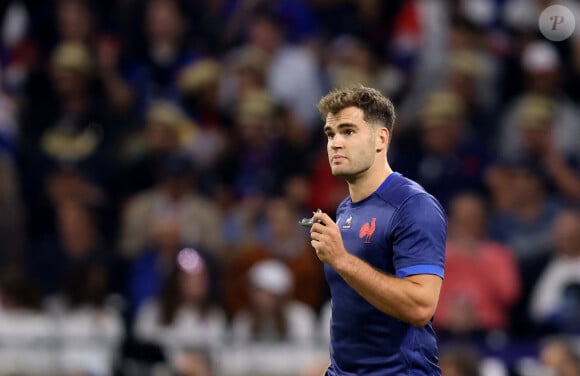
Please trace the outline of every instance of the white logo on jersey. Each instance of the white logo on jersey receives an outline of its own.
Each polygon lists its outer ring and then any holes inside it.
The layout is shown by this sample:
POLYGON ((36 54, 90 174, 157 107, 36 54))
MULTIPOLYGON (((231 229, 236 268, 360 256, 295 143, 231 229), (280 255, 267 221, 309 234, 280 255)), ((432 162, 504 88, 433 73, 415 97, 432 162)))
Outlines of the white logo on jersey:
POLYGON ((351 228, 352 220, 352 215, 349 215, 346 220, 345 223, 342 227, 344 229, 349 229, 351 228))

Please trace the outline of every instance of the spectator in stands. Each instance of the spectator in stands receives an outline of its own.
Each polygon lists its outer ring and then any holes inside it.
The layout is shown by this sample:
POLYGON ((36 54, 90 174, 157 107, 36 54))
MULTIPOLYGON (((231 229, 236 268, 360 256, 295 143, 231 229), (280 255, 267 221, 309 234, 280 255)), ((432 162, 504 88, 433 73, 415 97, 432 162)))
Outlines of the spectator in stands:
POLYGON ((2 65, 0 60, 0 152, 3 159, 7 158, 12 161, 15 159, 18 131, 19 124, 17 118, 19 109, 19 105, 16 88, 9 88, 10 85, 9 78, 10 71, 2 65))
POLYGON ((529 359, 525 362, 521 362, 517 370, 519 375, 526 376, 546 375, 569 376, 575 376, 580 374, 580 357, 576 341, 574 337, 560 336, 546 337, 540 341, 538 359, 529 359))
POLYGON ((487 213, 483 196, 472 193, 460 193, 453 198, 450 206, 448 238, 446 252, 446 278, 433 324, 441 331, 453 335, 466 335, 472 333, 488 333, 495 330, 508 330, 510 310, 519 297, 521 285, 518 267, 513 251, 507 247, 490 239, 487 230, 487 213))
POLYGON ((360 84, 370 87, 376 88, 391 98, 395 97, 402 89, 403 78, 400 72, 396 70, 391 66, 386 64, 380 64, 379 58, 371 48, 367 41, 352 35, 340 35, 331 41, 326 51, 324 63, 325 63, 325 75, 331 88, 340 88, 360 84))
POLYGON ((235 258, 239 248, 249 245, 262 242, 267 238, 263 215, 266 199, 266 197, 260 193, 249 193, 240 198, 235 199, 231 192, 229 194, 228 205, 225 209, 222 224, 222 236, 226 245, 227 261, 231 261, 232 258, 235 258))
POLYGON ((466 132, 471 136, 482 138, 487 146, 492 146, 492 141, 497 131, 495 113, 497 104, 492 96, 494 92, 491 87, 496 84, 494 80, 497 75, 496 70, 485 57, 470 49, 457 49, 449 53, 445 78, 445 84, 448 89, 462 98, 465 105, 465 121, 468 128, 466 132))
POLYGON ((179 375, 186 376, 210 376, 217 375, 210 354, 208 354, 202 350, 188 350, 179 355, 174 361, 174 368, 178 373, 179 375))
POLYGON ((57 359, 59 350, 54 345, 58 333, 53 321, 50 316, 42 306, 41 297, 33 283, 18 268, 4 268, 0 274, 0 335, 3 345, 0 349, 0 368, 4 373, 49 374, 58 369, 57 359))
POLYGON ((24 135, 34 140, 41 137, 45 132, 54 128, 71 133, 74 130, 80 131, 91 125, 96 125, 104 130, 109 130, 107 119, 107 99, 103 92, 96 86, 96 79, 93 52, 83 44, 76 42, 64 42, 59 44, 52 50, 48 67, 47 77, 38 78, 38 82, 30 82, 31 89, 24 108, 34 108, 35 112, 29 113, 23 112, 22 127, 24 135))
POLYGON ((303 179, 308 179, 312 171, 312 162, 313 157, 320 149, 316 150, 317 137, 313 135, 311 131, 302 127, 294 112, 289 109, 281 106, 279 110, 280 128, 278 150, 276 154, 276 170, 274 174, 276 182, 274 189, 274 194, 280 194, 284 192, 288 189, 288 182, 296 182, 297 178, 301 178, 303 183, 308 183, 303 179))
POLYGON ((169 155, 163 163, 163 169, 156 186, 132 197, 124 209, 120 241, 120 249, 124 257, 132 259, 138 256, 151 242, 153 224, 163 221, 176 221, 179 225, 179 233, 182 244, 201 248, 216 257, 221 257, 222 245, 220 230, 220 214, 215 204, 204 197, 196 190, 194 182, 196 170, 189 158, 179 155, 169 155))
POLYGON ((19 164, 22 183, 23 197, 27 202, 27 216, 31 230, 30 237, 35 239, 53 231, 50 224, 53 220, 53 211, 59 200, 72 198, 82 200, 85 204, 102 209, 99 213, 99 222, 114 222, 109 216, 110 192, 113 174, 111 128, 114 122, 109 109, 106 97, 93 84, 94 75, 93 58, 88 49, 82 44, 67 43, 58 45, 51 55, 50 80, 42 89, 27 96, 21 108, 19 154, 19 164))
POLYGON ((298 211, 286 197, 273 197, 267 200, 264 210, 265 214, 265 239, 243 244, 232 250, 231 262, 227 270, 226 305, 230 313, 237 313, 242 306, 247 305, 246 288, 247 273, 255 265, 266 260, 277 260, 285 264, 291 272, 294 287, 289 297, 306 304, 316 311, 321 306, 326 296, 326 292, 323 271, 311 250, 303 229, 297 223, 300 218, 298 211))
POLYGON ((556 143, 556 136, 554 127, 557 120, 557 104, 552 97, 540 95, 528 95, 521 98, 517 111, 518 133, 518 139, 521 145, 521 154, 520 158, 527 159, 532 163, 537 164, 538 169, 544 172, 549 192, 560 196, 572 202, 580 202, 580 160, 578 156, 561 150, 556 143))
POLYGON ((59 345, 61 367, 67 372, 81 372, 101 374, 111 374, 118 359, 118 352, 125 335, 125 331, 121 308, 122 301, 116 300, 110 293, 109 271, 106 264, 96 260, 92 260, 80 265, 67 273, 67 280, 63 291, 58 295, 51 297, 49 307, 57 329, 59 345))
POLYGON ((506 211, 495 213, 491 221, 491 235, 498 241, 508 244, 513 250, 519 262, 527 261, 532 258, 548 254, 551 240, 550 231, 554 218, 561 209, 561 205, 556 198, 548 196, 546 189, 545 177, 535 164, 525 160, 517 160, 507 166, 509 171, 508 176, 511 182, 511 205, 506 211))
POLYGON ((180 96, 177 77, 181 69, 198 58, 198 52, 194 51, 190 45, 187 36, 190 26, 186 11, 181 2, 176 0, 152 0, 144 3, 135 3, 135 11, 142 15, 143 40, 133 41, 124 71, 124 76, 134 94, 135 100, 134 104, 138 118, 142 117, 149 103, 156 100, 167 100, 179 104, 180 96), (141 13, 141 7, 145 10, 141 13))
POLYGON ((404 174, 418 181, 446 207, 453 196, 458 192, 465 190, 483 191, 482 175, 490 162, 490 158, 485 144, 468 135, 465 120, 465 102, 453 92, 443 91, 429 95, 421 110, 419 144, 414 143, 403 153, 401 158, 396 158, 393 162, 395 168, 404 174))
POLYGON ((166 282, 176 265, 176 258, 179 251, 184 248, 181 237, 179 224, 175 219, 169 220, 160 218, 152 224, 151 241, 145 247, 128 266, 127 287, 130 314, 135 314, 136 310, 147 300, 159 293, 162 287, 166 282))
POLYGON ((560 376, 574 376, 580 374, 580 357, 578 350, 573 341, 568 340, 564 338, 551 338, 542 345, 540 353, 540 361, 545 368, 545 372, 550 372, 560 376))
MULTIPOLYGON (((182 143, 185 150, 192 155, 205 179, 216 180, 214 169, 218 159, 223 155, 231 128, 231 122, 226 113, 221 107, 219 101, 220 82, 223 69, 220 61, 208 58, 199 60, 185 67, 180 73, 178 79, 179 88, 183 98, 182 105, 190 118, 197 126, 195 132, 191 132, 190 137, 183 137, 182 143)), ((211 191, 212 185, 206 188, 211 191)))
POLYGON ((231 156, 237 162, 232 184, 237 198, 249 193, 256 193, 265 195, 272 194, 276 185, 274 171, 275 167, 277 147, 279 143, 279 129, 280 125, 276 104, 268 93, 264 91, 250 92, 239 99, 236 110, 235 124, 238 137, 237 146, 231 156))
MULTIPOLYGON (((562 208, 561 203, 556 198, 549 196, 546 191, 545 177, 535 164, 522 160, 517 161, 501 166, 502 174, 502 191, 506 196, 507 206, 501 211, 495 210, 491 217, 490 231, 492 238, 510 247, 516 258, 522 278, 522 296, 514 312, 517 318, 512 320, 515 330, 523 334, 532 332, 527 308, 529 304, 530 293, 551 254, 551 228, 555 218, 562 208)), ((492 200, 497 200, 493 190, 492 200)))
POLYGON ((115 271, 115 256, 109 244, 107 244, 97 224, 94 211, 88 206, 82 202, 69 199, 58 203, 56 210, 56 234, 42 238, 37 241, 31 242, 31 247, 27 259, 30 276, 41 288, 41 292, 46 295, 54 294, 63 291, 66 285, 66 276, 79 266, 93 259, 98 259, 107 265, 113 275, 115 271))
POLYGON ((95 10, 90 8, 90 4, 84 1, 72 0, 58 0, 56 3, 56 21, 58 38, 63 42, 73 42, 85 44, 88 46, 94 41, 99 30, 97 15, 93 11, 95 10))
MULTIPOLYGON (((50 59, 51 51, 60 43, 71 43, 80 44, 92 50, 102 31, 99 22, 96 10, 89 2, 81 0, 57 0, 40 6, 28 6, 30 15, 30 21, 27 44, 33 49, 35 63, 34 68, 41 69, 46 61, 50 59)), ((22 4, 28 5, 26 1, 22 4)))
POLYGON ((31 26, 31 33, 35 38, 29 41, 37 58, 35 69, 42 69, 45 58, 57 44, 70 43, 82 45, 94 54, 94 63, 95 72, 103 86, 102 88, 106 94, 113 108, 122 112, 130 110, 133 93, 129 90, 120 73, 119 59, 121 43, 121 37, 113 34, 103 27, 104 21, 99 13, 100 4, 82 0, 58 0, 46 5, 47 9, 40 7, 31 7, 34 22, 31 26))
POLYGON ((443 348, 440 357, 440 363, 441 371, 443 376, 483 376, 480 370, 480 362, 479 355, 475 352, 465 348, 461 349, 457 348, 443 348))
POLYGON ((279 21, 284 23, 286 30, 285 39, 294 43, 302 44, 306 44, 316 37, 316 32, 318 27, 316 18, 311 3, 298 0, 283 0, 274 2, 269 0, 259 0, 255 1, 241 0, 227 6, 222 16, 225 22, 221 31, 221 39, 225 44, 227 48, 238 44, 244 39, 244 33, 254 20, 255 16, 261 12, 268 12, 279 16, 279 21))
MULTIPOLYGON (((407 59, 402 61, 414 63, 409 72, 410 88, 402 98, 399 115, 403 127, 412 122, 428 95, 436 91, 451 90, 460 95, 457 85, 457 78, 468 86, 473 84, 478 104, 484 108, 493 108, 495 103, 500 66, 491 41, 493 33, 488 28, 493 21, 493 5, 488 2, 478 2, 476 8, 482 12, 470 12, 469 2, 458 1, 451 3, 444 1, 411 3, 407 8, 414 8, 414 16, 410 12, 405 15, 411 19, 401 25, 402 33, 395 41, 401 43, 400 48, 407 59), (476 63, 470 67, 471 71, 468 76, 463 75, 466 71, 456 65, 456 57, 465 58, 465 53, 471 55, 467 59, 476 63), (476 71, 478 77, 467 77, 476 71), (476 16, 483 16, 479 21, 476 16), (462 69, 463 73, 458 74, 462 69)), ((474 103, 467 95, 465 99, 469 106, 474 103)), ((490 134, 478 133, 484 137, 490 134)), ((474 127, 481 125, 473 123, 474 127)), ((477 129, 485 132, 485 129, 477 129)))
POLYGON ((503 163, 498 163, 490 168, 485 178, 492 195, 497 210, 502 211, 512 205, 510 198, 512 194, 511 181, 508 164, 517 160, 528 163, 542 173, 546 185, 546 189, 549 194, 558 196, 573 204, 580 200, 580 160, 573 154, 565 152, 557 145, 554 125, 557 118, 557 104, 553 98, 545 95, 530 94, 521 97, 516 111, 517 131, 518 142, 522 145, 518 154, 504 159, 503 163))
POLYGON ((568 210, 559 214, 554 221, 552 226, 553 252, 551 259, 538 279, 533 289, 529 308, 531 316, 536 323, 546 325, 555 330, 566 333, 580 333, 580 212, 572 210, 568 210))
POLYGON ((291 298, 294 282, 291 272, 283 263, 273 260, 267 260, 255 264, 248 272, 247 286, 249 297, 248 304, 233 317, 232 328, 233 340, 248 344, 257 343, 280 343, 311 344, 314 338, 315 317, 314 310, 306 305, 291 298))
POLYGON ((505 111, 497 139, 499 143, 498 147, 500 154, 504 157, 515 157, 521 152, 522 144, 518 136, 518 129, 517 110, 520 105, 520 101, 530 94, 546 96, 553 100, 556 107, 554 111, 553 132, 554 145, 560 153, 578 158, 580 154, 580 129, 577 125, 578 107, 562 90, 562 62, 557 49, 554 45, 545 40, 536 40, 526 44, 521 57, 521 64, 526 76, 527 87, 525 92, 513 101, 505 111))
POLYGON ((317 124, 319 115, 312 105, 322 96, 322 87, 319 68, 315 57, 310 50, 302 46, 286 42, 286 27, 282 15, 269 11, 255 13, 252 22, 248 23, 247 34, 247 43, 241 46, 239 50, 233 50, 233 56, 246 53, 246 51, 255 49, 265 56, 266 66, 266 87, 269 94, 279 103, 293 111, 302 126, 311 129, 317 124))
POLYGON ((222 108, 231 111, 239 99, 243 97, 248 93, 267 90, 266 86, 268 62, 266 54, 259 50, 252 48, 247 48, 223 59, 224 67, 220 91, 220 101, 222 108))
POLYGON ((18 176, 11 160, 6 157, 0 146, 0 245, 0 265, 9 265, 23 261, 25 246, 24 208, 20 197, 18 176))
POLYGON ((121 166, 117 184, 124 200, 129 196, 152 188, 162 173, 167 157, 184 152, 184 140, 191 138, 196 132, 196 125, 188 119, 183 111, 174 103, 166 101, 153 101, 147 108, 143 127, 129 134, 122 144, 120 150, 120 162, 121 166))
POLYGON ((226 335, 226 316, 222 309, 212 301, 211 291, 213 278, 212 271, 201 254, 192 249, 187 249, 180 252, 177 263, 159 293, 139 308, 134 325, 134 334, 139 341, 153 343, 162 347, 167 358, 173 363, 187 354, 188 348, 198 348, 212 350, 216 346, 222 345, 226 335))

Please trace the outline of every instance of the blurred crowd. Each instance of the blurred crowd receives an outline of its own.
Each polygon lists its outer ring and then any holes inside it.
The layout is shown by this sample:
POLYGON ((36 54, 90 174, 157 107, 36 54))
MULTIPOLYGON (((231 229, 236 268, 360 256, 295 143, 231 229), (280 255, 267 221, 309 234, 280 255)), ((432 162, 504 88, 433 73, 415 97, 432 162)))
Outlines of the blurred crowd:
POLYGON ((566 5, 580 22, 580 4, 574 1, 524 0, 101 0, 7 0, 0 3, 0 375, 172 375, 195 376, 244 375, 320 375, 328 361, 329 294, 321 267, 298 220, 318 208, 332 214, 347 192, 345 183, 330 175, 321 120, 314 105, 329 89, 357 84, 375 87, 393 100, 399 113, 388 155, 393 169, 419 182, 443 203, 449 217, 446 277, 433 323, 440 337, 443 376, 580 376, 580 27, 566 40, 552 43, 537 30, 540 11, 555 3, 566 5))

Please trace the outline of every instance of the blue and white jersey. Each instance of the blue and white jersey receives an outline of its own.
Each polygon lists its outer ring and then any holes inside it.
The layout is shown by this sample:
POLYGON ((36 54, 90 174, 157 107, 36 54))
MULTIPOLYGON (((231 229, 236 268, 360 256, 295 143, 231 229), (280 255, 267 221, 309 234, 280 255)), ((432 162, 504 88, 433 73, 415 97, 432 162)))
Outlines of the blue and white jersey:
MULTIPOLYGON (((365 199, 355 203, 348 197, 339 206, 337 212, 337 224, 340 228, 345 248, 350 252, 384 273, 401 277, 418 274, 433 274, 443 278, 444 271, 447 219, 443 209, 437 200, 416 183, 398 173, 392 173, 374 193, 365 199)), ((436 337, 431 324, 418 328, 394 318, 380 311, 369 303, 347 284, 337 272, 325 264, 325 274, 330 287, 332 300, 331 339, 331 365, 326 374, 330 376, 361 375, 384 376, 404 375, 409 376, 433 376, 440 375, 436 337)))

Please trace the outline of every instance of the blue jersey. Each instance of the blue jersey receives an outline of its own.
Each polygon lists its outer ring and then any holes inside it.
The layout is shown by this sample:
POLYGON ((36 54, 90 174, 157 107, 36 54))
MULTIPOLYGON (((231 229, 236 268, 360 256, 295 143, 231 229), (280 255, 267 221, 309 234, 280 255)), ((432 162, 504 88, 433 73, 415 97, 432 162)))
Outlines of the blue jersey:
MULTIPOLYGON (((340 204, 337 211, 337 224, 340 228, 345 248, 350 252, 384 273, 401 277, 418 274, 434 274, 443 278, 447 221, 441 205, 419 185, 397 173, 392 173, 373 194, 354 204, 349 197, 340 204)), ((418 328, 383 313, 369 303, 347 284, 337 272, 325 264, 325 274, 331 290, 332 306, 330 357, 331 365, 326 374, 330 376, 361 375, 386 376, 402 375, 409 376, 433 376, 440 375, 436 337, 431 324, 418 328)))

